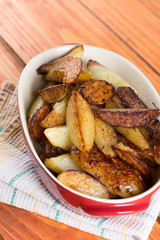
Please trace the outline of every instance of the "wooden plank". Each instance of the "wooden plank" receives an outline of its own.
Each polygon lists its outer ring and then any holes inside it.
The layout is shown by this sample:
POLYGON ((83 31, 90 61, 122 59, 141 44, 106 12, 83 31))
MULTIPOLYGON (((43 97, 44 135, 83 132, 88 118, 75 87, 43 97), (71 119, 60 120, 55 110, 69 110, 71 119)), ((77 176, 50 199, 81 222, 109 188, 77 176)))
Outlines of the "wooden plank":
POLYGON ((78 2, 73 0, 67 1, 63 0, 57 1, 54 0, 42 1, 40 5, 38 0, 33 1, 29 0, 27 1, 23 0, 19 2, 18 0, 10 1, 1 0, 0 19, 1 23, 0 30, 4 38, 22 59, 26 63, 36 54, 48 48, 71 42, 78 42, 84 44, 93 45, 106 48, 116 52, 120 54, 128 59, 138 66, 141 71, 149 78, 159 93, 160 93, 160 87, 159 76, 150 68, 146 64, 135 52, 133 52, 119 39, 102 23, 90 12, 78 2))
POLYGON ((146 0, 140 0, 147 8, 155 14, 155 17, 156 15, 159 19, 160 17, 160 1, 158 0, 148 0, 150 1, 146 0))
POLYGON ((160 73, 160 63, 159 59, 160 51, 160 19, 156 17, 154 13, 149 10, 143 3, 138 0, 124 0, 120 2, 119 0, 106 0, 94 1, 90 0, 86 1, 82 0, 80 1, 89 9, 94 12, 96 8, 96 16, 103 21, 106 26, 110 26, 115 33, 132 49, 142 56, 141 57, 159 73, 160 73))
POLYGON ((157 222, 155 222, 155 223, 150 234, 148 238, 148 240, 159 240, 160 238, 160 224, 157 222))
POLYGON ((3 236, 6 240, 23 240, 27 239, 32 240, 45 240, 43 239, 51 240, 55 239, 62 240, 78 239, 85 240, 102 240, 103 238, 87 233, 63 224, 45 217, 20 209, 1 203, 0 204, 0 231, 3 236))
POLYGON ((11 50, 5 43, 1 38, 0 41, 0 57, 1 55, 0 62, 0 84, 6 80, 9 80, 14 82, 17 84, 18 84, 19 78, 24 66, 24 65, 15 55, 11 50))

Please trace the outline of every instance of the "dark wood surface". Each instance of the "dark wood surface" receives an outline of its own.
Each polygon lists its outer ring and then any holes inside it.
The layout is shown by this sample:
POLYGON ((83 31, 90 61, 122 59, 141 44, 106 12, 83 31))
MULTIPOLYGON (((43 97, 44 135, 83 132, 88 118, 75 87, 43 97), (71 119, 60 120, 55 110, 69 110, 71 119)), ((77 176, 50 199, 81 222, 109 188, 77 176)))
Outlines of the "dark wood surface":
MULTIPOLYGON (((7 80, 11 80, 18 84, 20 75, 24 67, 31 58, 42 51, 53 47, 68 43, 78 43, 92 45, 102 47, 116 52, 124 56, 132 62, 148 77, 160 94, 160 62, 159 58, 160 54, 160 0, 96 0, 72 0, 68 1, 64 0, 0 0, 0 84, 7 80)), ((0 232, 4 239, 9 240, 15 240, 28 239, 33 240, 44 239, 48 240, 53 239, 74 239, 97 240, 102 238, 81 231, 47 218, 1 203, 0 204, 0 232)), ((156 240, 160 239, 160 214, 149 236, 149 240, 156 240)))

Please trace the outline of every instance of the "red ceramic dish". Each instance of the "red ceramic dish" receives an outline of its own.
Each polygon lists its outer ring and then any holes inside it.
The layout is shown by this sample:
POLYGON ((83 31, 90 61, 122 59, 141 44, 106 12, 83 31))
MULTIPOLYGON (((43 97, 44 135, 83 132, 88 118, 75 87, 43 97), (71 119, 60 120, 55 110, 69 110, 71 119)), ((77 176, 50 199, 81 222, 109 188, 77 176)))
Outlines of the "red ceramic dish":
MULTIPOLYGON (((23 132, 30 150, 33 155, 35 160, 40 166, 37 173, 51 194, 63 204, 72 210, 78 213, 94 215, 95 216, 115 216, 143 211, 148 207, 152 195, 160 186, 160 167, 154 170, 153 184, 152 187, 143 193, 133 197, 125 199, 100 199, 88 196, 75 191, 65 186, 57 180, 55 176, 47 169, 38 156, 38 146, 34 140, 30 136, 28 131, 26 114, 31 103, 34 97, 34 92, 39 90, 42 86, 41 76, 37 74, 36 70, 39 66, 63 55, 76 45, 66 45, 54 48, 41 53, 33 58, 24 69, 20 78, 18 90, 18 102, 19 114, 23 132)), ((84 54, 83 61, 86 62, 90 59, 95 60, 117 73, 132 85, 136 89, 139 91, 139 95, 148 107, 152 107, 152 103, 154 102, 156 106, 160 108, 160 99, 158 94, 150 82, 139 69, 125 58, 113 52, 100 48, 84 45, 84 54)))

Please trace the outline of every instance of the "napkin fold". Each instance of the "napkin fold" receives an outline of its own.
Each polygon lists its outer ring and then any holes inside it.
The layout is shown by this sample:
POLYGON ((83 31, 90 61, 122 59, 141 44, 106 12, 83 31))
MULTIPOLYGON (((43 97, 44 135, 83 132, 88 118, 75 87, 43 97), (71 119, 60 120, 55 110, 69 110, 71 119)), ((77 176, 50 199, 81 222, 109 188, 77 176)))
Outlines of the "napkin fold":
POLYGON ((32 156, 26 147, 23 135, 21 129, 18 115, 17 102, 17 87, 11 82, 7 81, 2 85, 2 89, 0 95, 0 201, 47 217, 81 230, 106 238, 113 240, 131 240, 135 239, 140 240, 146 240, 156 220, 160 210, 160 189, 154 194, 147 210, 143 212, 135 214, 116 217, 111 218, 83 216, 76 213, 70 210, 64 206, 51 195, 40 180, 36 172, 39 167, 38 165, 33 165, 32 156))

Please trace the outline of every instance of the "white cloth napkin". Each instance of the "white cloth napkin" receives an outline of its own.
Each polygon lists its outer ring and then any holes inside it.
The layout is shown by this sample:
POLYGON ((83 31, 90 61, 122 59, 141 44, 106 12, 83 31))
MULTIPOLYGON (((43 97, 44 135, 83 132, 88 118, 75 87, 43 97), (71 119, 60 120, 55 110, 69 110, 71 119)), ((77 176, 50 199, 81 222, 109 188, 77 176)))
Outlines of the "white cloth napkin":
POLYGON ((29 211, 34 212, 79 229, 99 236, 113 240, 131 240, 135 239, 140 240, 146 240, 157 218, 160 208, 160 189, 155 193, 151 200, 150 205, 146 211, 140 213, 110 218, 98 217, 100 218, 79 215, 65 207, 49 193, 39 178, 36 172, 39 167, 38 165, 33 165, 31 155, 25 147, 18 116, 17 105, 17 89, 13 83, 7 81, 3 84, 0 96, 0 201, 29 211))

